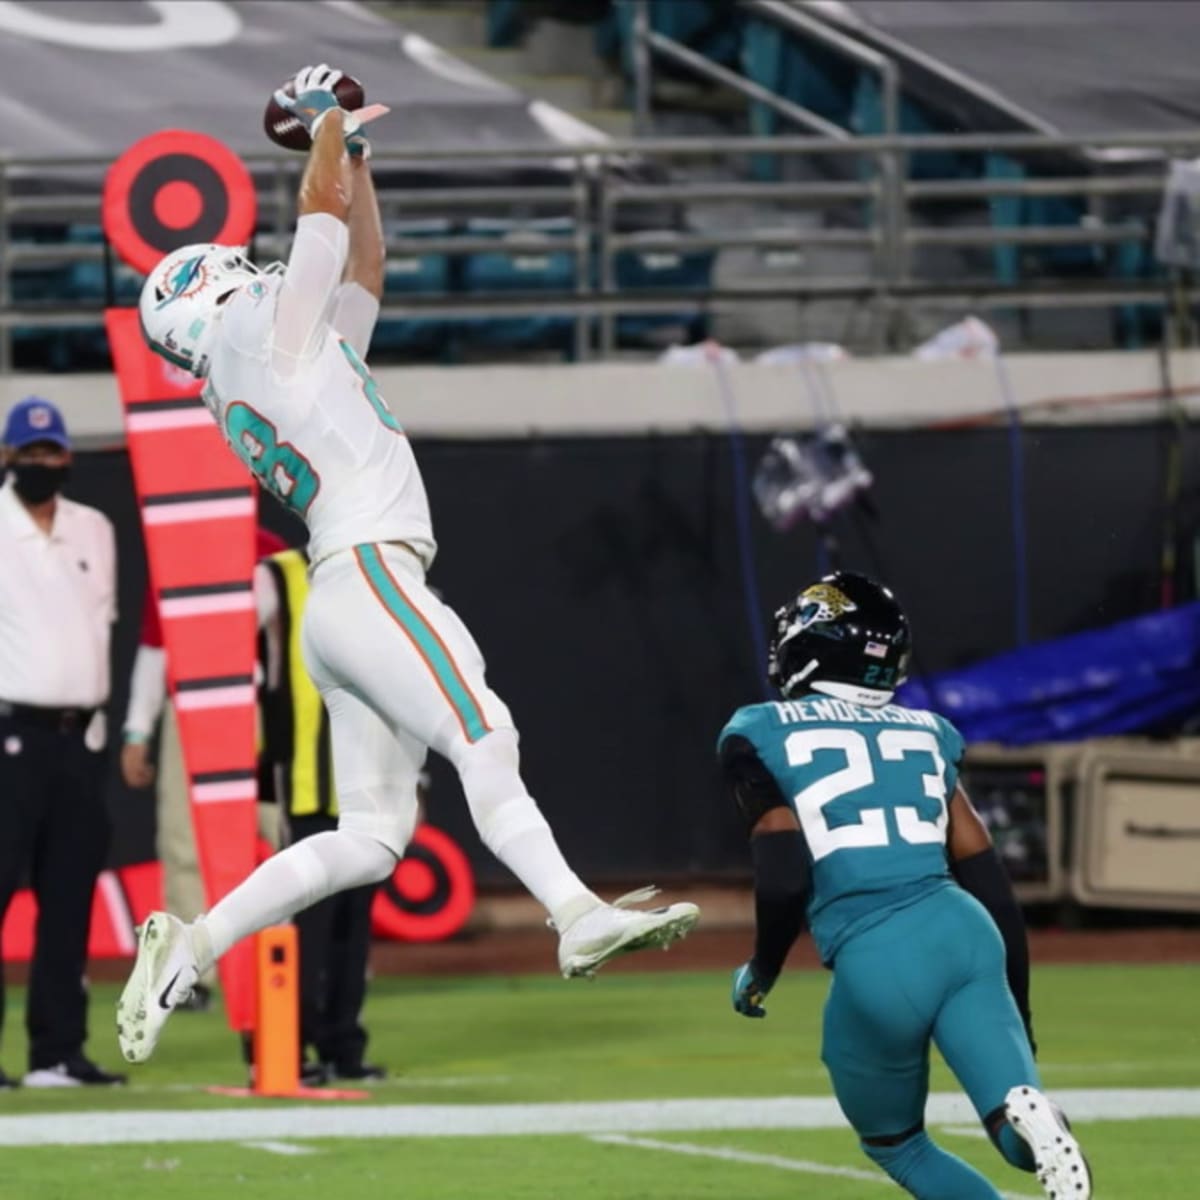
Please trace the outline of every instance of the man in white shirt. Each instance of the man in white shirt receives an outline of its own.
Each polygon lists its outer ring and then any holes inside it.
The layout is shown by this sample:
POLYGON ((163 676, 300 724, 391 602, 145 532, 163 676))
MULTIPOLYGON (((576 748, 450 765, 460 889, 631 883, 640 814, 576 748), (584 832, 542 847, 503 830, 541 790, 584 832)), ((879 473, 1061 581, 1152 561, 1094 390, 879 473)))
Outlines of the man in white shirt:
POLYGON ((337 829, 301 840, 263 864, 202 917, 187 925, 169 913, 152 913, 140 929, 138 958, 118 1006, 118 1038, 127 1061, 146 1061, 171 1010, 187 997, 197 977, 239 940, 337 892, 380 882, 391 874, 410 840, 417 816, 417 778, 429 747, 455 766, 474 822, 485 844, 545 908, 559 936, 559 969, 567 977, 588 975, 618 954, 667 944, 688 933, 699 917, 697 906, 684 902, 648 911, 603 903, 571 869, 520 775, 518 739, 511 712, 487 682, 483 656, 461 619, 430 590, 424 576, 437 551, 429 509, 414 451, 364 361, 379 308, 386 248, 360 120, 339 106, 334 89, 342 74, 323 65, 297 74, 293 97, 275 94, 308 129, 312 145, 299 190, 297 232, 286 268, 260 272, 234 247, 196 244, 172 252, 148 276, 138 304, 143 333, 152 350, 206 381, 202 395, 234 451, 267 489, 308 526, 312 578, 304 622, 304 659, 330 716, 340 815, 337 829))
MULTIPOLYGON (((110 631, 116 615, 115 539, 111 522, 99 511, 60 497, 72 458, 63 417, 51 403, 32 396, 11 409, 5 426, 3 461, 9 475, 0 493, 0 709, 0 921, 27 871, 39 906, 28 998, 29 1070, 23 1081, 27 1086, 44 1087, 118 1084, 125 1076, 107 1073, 85 1057, 87 996, 83 979, 93 892, 107 849, 109 827, 103 799, 105 730, 103 707, 108 700, 110 631)), ((0 1087, 14 1085, 0 1071, 0 1087)))

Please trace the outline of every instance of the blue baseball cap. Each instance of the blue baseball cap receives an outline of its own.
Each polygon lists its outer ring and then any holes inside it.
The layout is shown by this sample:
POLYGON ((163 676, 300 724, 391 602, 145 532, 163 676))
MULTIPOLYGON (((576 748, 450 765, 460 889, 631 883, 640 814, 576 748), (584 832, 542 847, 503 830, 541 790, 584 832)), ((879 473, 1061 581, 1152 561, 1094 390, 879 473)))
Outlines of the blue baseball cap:
POLYGON ((18 449, 37 442, 51 442, 66 450, 71 449, 64 419, 60 411, 54 404, 40 397, 31 396, 22 400, 9 411, 5 426, 3 440, 5 445, 18 449))

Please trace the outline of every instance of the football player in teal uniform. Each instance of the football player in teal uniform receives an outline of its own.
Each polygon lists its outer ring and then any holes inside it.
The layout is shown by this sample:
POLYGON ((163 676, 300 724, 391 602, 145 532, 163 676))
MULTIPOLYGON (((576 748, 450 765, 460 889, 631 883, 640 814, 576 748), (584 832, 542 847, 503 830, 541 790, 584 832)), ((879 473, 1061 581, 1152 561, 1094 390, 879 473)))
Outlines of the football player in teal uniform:
POLYGON ((833 978, 825 1008, 822 1053, 840 1106, 860 1138, 864 1152, 918 1200, 1000 1200, 996 1188, 962 1160, 934 1145, 923 1128, 931 1043, 938 1046, 1004 1158, 1019 1169, 1036 1172, 1048 1196, 1061 1200, 1090 1200, 1090 1170, 1061 1112, 1041 1093, 1030 1024, 1028 954, 1024 924, 1008 878, 985 829, 958 780, 964 740, 945 718, 891 702, 905 676, 910 644, 909 622, 890 591, 863 576, 841 571, 806 589, 777 613, 767 671, 783 699, 739 708, 719 737, 722 772, 749 828, 754 869, 757 926, 754 956, 733 974, 733 1007, 748 1018, 765 1016, 764 1003, 805 920, 833 978))

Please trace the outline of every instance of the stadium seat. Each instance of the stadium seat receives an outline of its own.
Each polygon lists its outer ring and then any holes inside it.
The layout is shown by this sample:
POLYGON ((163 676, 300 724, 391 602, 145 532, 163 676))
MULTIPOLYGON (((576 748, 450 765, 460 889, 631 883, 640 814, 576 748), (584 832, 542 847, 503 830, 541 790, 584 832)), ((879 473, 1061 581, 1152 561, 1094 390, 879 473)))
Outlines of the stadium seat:
MULTIPOLYGON (((1141 241, 1132 240, 1109 245, 1083 243, 1042 248, 1034 252, 1039 263, 1053 268, 1055 272, 1091 272, 1126 280, 1142 277, 1148 266, 1148 259, 1141 241)), ((991 220, 994 227, 1049 226, 1080 227, 1089 212, 1082 197, 1065 196, 997 196, 990 199, 991 220)), ((1019 248, 1011 246, 995 246, 994 259, 997 281, 1006 284, 1016 284, 1021 278, 1021 256, 1019 248)), ((1023 164, 1006 155, 992 153, 985 156, 984 171, 988 179, 1020 179, 1031 174, 1023 164)))
MULTIPOLYGON (((450 257, 440 251, 431 253, 389 253, 385 269, 384 305, 390 301, 399 303, 416 296, 446 296, 453 289, 450 257)), ((381 319, 372 342, 374 350, 394 354, 426 356, 443 348, 446 324, 441 318, 411 318, 407 319, 381 319)), ((454 234, 451 222, 444 219, 392 220, 385 223, 385 237, 390 245, 394 239, 446 238, 454 234)))
MULTIPOLYGON (((667 249, 640 250, 635 247, 618 251, 614 258, 614 279, 620 289, 634 291, 704 291, 710 287, 714 256, 712 251, 687 252, 667 249)), ((684 325, 688 343, 702 339, 707 333, 705 317, 696 315, 655 314, 619 316, 617 323, 618 341, 624 345, 644 345, 655 331, 684 325)), ((660 242, 672 234, 647 230, 642 236, 660 242)))
MULTIPOLYGON (((570 217, 523 221, 486 218, 474 218, 467 221, 464 232, 473 238, 496 238, 497 250, 465 254, 459 262, 458 290, 468 294, 485 295, 490 294, 549 293, 570 294, 575 291, 577 276, 575 252, 546 244, 549 238, 562 239, 575 231, 570 217)), ((465 341, 483 345, 517 348, 567 348, 575 321, 568 315, 542 315, 526 317, 466 319, 455 322, 455 330, 465 341)))
MULTIPOLYGON (((72 300, 100 304, 111 301, 120 304, 137 302, 143 280, 140 275, 114 256, 107 258, 75 261, 69 265, 65 282, 66 296, 72 300), (108 291, 110 266, 112 293, 108 291)), ((67 236, 68 243, 82 245, 103 245, 105 240, 101 226, 78 224, 70 227, 67 236)))

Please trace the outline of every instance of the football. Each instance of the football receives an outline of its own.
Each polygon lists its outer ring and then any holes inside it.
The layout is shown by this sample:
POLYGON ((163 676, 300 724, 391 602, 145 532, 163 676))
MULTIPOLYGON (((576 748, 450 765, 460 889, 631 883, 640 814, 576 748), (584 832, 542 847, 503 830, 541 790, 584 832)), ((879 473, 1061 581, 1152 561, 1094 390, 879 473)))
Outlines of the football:
MULTIPOLYGON (((273 142, 287 149, 307 152, 311 146, 311 139, 303 123, 279 104, 272 94, 264 114, 264 131, 273 142)), ((342 108, 353 111, 364 107, 364 90, 361 83, 349 75, 343 75, 334 88, 334 93, 342 108)), ((289 96, 294 96, 294 83, 291 79, 281 88, 289 96)))

